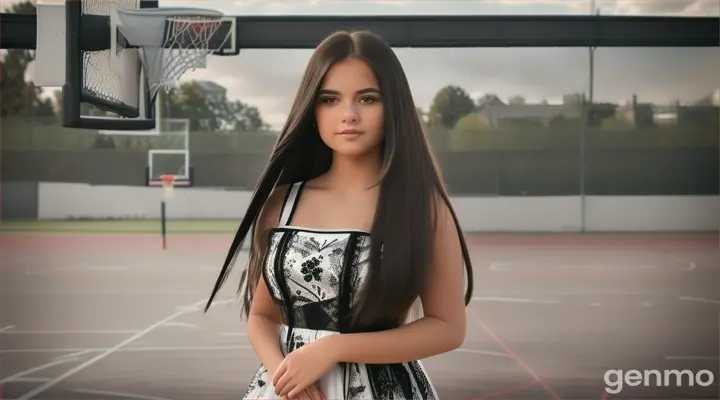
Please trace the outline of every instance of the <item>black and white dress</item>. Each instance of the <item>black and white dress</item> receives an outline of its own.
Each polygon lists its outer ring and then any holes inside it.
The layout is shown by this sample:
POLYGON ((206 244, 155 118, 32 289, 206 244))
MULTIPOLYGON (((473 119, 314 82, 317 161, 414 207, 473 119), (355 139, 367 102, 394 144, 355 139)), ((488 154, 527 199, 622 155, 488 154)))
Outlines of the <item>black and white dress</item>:
MULTIPOLYGON (((316 229, 290 225, 304 183, 295 183, 291 187, 285 200, 279 225, 270 231, 263 275, 271 294, 281 311, 283 319, 279 340, 279 344, 284 354, 322 337, 343 333, 343 320, 340 316, 347 314, 364 282, 370 249, 370 234, 364 231, 335 229, 316 229)), ((320 379, 320 386, 328 400, 383 399, 409 400, 413 399, 434 400, 439 398, 420 361, 392 364, 374 364, 340 363, 320 379)), ((278 399, 272 384, 272 378, 262 364, 252 379, 244 399, 278 399)))

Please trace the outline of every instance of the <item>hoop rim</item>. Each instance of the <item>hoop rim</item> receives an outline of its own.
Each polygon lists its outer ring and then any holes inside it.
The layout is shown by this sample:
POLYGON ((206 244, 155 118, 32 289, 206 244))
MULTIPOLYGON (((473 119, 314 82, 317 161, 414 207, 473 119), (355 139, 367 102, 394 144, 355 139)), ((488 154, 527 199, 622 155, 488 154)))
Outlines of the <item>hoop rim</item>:
POLYGON ((176 179, 175 175, 169 174, 163 174, 159 176, 159 177, 162 182, 163 186, 170 186, 174 185, 176 179))
POLYGON ((171 7, 149 8, 129 9, 118 6, 117 9, 118 13, 124 14, 128 16, 163 17, 167 18, 182 17, 209 17, 222 18, 226 15, 222 12, 214 9, 186 7, 171 7))

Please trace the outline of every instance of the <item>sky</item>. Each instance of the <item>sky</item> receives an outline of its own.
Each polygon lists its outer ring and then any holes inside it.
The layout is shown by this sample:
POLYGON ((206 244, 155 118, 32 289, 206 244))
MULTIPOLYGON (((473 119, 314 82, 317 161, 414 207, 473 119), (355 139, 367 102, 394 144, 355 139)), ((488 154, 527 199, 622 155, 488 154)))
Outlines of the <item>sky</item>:
MULTIPOLYGON (((564 94, 589 92, 589 57, 587 48, 536 48, 502 49, 395 49, 406 71, 417 106, 427 110, 436 91, 447 85, 459 85, 475 98, 492 92, 504 99, 516 95, 523 95, 528 102, 548 101, 559 102, 564 94)), ((308 14, 314 15, 445 14, 562 14, 569 15, 588 14, 594 9, 605 15, 665 15, 720 16, 720 0, 161 0, 161 6, 185 6, 215 8, 229 15, 308 14)), ((594 92, 595 100, 625 103, 636 93, 640 101, 660 103, 696 101, 720 87, 720 52, 713 48, 614 49, 602 48, 595 51, 595 69, 594 92)), ((313 50, 241 50, 240 56, 230 57, 208 57, 206 68, 184 74, 183 79, 211 80, 227 88, 229 97, 258 107, 264 119, 276 129, 283 124, 303 72, 313 50)), ((19 0, 2 0, 5 5, 19 0)))

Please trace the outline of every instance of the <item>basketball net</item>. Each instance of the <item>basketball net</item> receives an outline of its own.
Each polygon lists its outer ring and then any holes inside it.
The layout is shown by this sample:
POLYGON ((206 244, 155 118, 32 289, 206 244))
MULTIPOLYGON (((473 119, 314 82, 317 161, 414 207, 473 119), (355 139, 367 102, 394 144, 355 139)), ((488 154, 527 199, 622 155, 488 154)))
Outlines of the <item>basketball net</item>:
POLYGON ((175 179, 175 175, 165 174, 160 176, 161 181, 162 180, 163 193, 163 197, 166 201, 173 198, 173 191, 175 179))
POLYGON ((231 35, 232 31, 228 29, 220 44, 211 46, 211 42, 223 23, 223 14, 215 10, 171 8, 167 9, 160 8, 150 11, 143 9, 133 10, 117 7, 120 23, 119 30, 131 45, 136 46, 139 54, 152 98, 162 89, 168 91, 177 86, 179 79, 186 72, 205 67, 206 57, 221 48, 231 35))
MULTIPOLYGON (((222 24, 222 19, 214 16, 184 16, 166 17, 167 27, 166 33, 161 44, 158 48, 144 47, 139 50, 145 63, 151 95, 163 89, 167 91, 176 86, 181 76, 185 73, 206 66, 206 57, 217 49, 210 46, 210 42, 216 32, 222 24)), ((229 36, 229 32, 225 39, 229 36)))

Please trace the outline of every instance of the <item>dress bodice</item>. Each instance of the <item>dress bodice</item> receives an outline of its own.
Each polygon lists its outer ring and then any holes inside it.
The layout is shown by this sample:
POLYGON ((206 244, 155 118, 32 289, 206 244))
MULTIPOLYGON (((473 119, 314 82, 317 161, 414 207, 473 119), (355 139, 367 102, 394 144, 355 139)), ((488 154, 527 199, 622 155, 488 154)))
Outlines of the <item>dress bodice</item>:
POLYGON ((281 226, 271 230, 269 238, 269 247, 263 267, 264 278, 271 294, 282 311, 284 322, 287 326, 344 332, 348 324, 345 318, 357 299, 356 295, 362 288, 367 270, 370 242, 370 234, 356 231, 323 231, 299 227, 281 226))
POLYGON ((357 300, 357 294, 362 288, 367 271, 370 248, 370 233, 351 229, 322 229, 294 226, 290 224, 304 183, 293 183, 288 192, 278 226, 270 230, 268 240, 268 249, 263 265, 263 276, 271 294, 281 310, 285 324, 292 327, 343 332, 347 330, 347 318, 351 308, 357 300))

